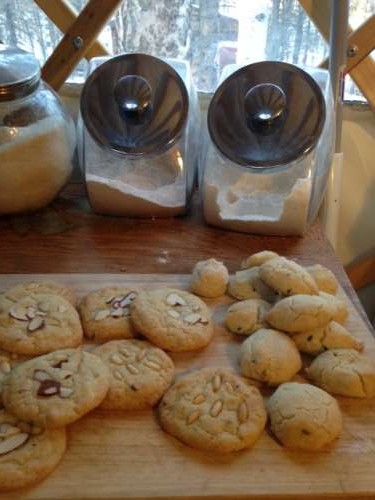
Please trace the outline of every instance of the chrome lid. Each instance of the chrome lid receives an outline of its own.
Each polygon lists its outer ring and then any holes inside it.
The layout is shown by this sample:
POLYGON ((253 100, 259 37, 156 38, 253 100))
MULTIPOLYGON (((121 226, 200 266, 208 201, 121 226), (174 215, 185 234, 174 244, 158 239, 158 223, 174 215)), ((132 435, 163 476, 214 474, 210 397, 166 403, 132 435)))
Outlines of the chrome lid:
POLYGON ((0 44, 0 101, 8 101, 23 97, 33 92, 37 87, 40 81, 40 65, 36 58, 32 55, 18 48, 10 47, 0 44))
POLYGON ((269 168, 285 165, 298 159, 309 153, 315 146, 320 137, 325 120, 325 101, 320 87, 310 75, 298 67, 286 63, 269 61, 252 64, 241 68, 226 79, 219 87, 213 97, 208 110, 208 127, 212 141, 225 157, 238 164, 253 168, 269 168))
POLYGON ((95 141, 101 146, 119 153, 137 157, 159 154, 169 149, 176 142, 183 132, 188 112, 188 95, 184 82, 172 67, 158 58, 144 54, 125 54, 110 59, 95 69, 88 78, 84 86, 81 97, 81 113, 85 126, 95 141))

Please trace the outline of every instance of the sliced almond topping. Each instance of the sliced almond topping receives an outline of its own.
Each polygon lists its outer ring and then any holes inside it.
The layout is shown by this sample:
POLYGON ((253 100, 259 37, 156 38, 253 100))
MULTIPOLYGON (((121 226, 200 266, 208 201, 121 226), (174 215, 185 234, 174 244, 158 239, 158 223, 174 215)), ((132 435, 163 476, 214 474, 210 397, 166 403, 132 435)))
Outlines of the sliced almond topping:
POLYGON ((200 404, 206 400, 206 397, 202 394, 197 395, 193 400, 193 403, 196 404, 200 404))
POLYGON ((121 355, 117 353, 113 353, 110 357, 109 360, 113 363, 117 365, 121 365, 124 364, 124 360, 122 356, 121 355))
POLYGON ((116 309, 121 309, 121 307, 120 303, 121 297, 120 300, 118 298, 114 299, 111 305, 112 308, 118 310, 116 309))
POLYGON ((114 378, 116 378, 118 380, 122 381, 124 380, 124 376, 122 372, 118 369, 116 369, 113 373, 114 378))
POLYGON ((110 304, 115 298, 115 296, 112 296, 105 301, 106 304, 110 304))
POLYGON ((61 305, 58 305, 58 312, 63 313, 67 311, 67 308, 63 305, 59 304, 61 305))
POLYGON ((100 310, 96 312, 95 317, 95 321, 103 320, 104 319, 110 316, 111 312, 108 310, 100 310))
POLYGON ((26 312, 27 318, 31 320, 31 319, 35 318, 37 310, 35 308, 31 307, 30 306, 27 310, 27 314, 26 312))
POLYGON ((204 324, 208 324, 208 320, 202 317, 200 314, 196 313, 191 313, 184 317, 184 321, 190 324, 195 324, 199 323, 204 324))
POLYGON ((51 396, 59 393, 60 389, 60 383, 56 381, 51 379, 47 379, 40 382, 40 385, 38 390, 37 393, 38 396, 51 396))
POLYGON ((35 314, 37 316, 43 317, 47 316, 47 313, 39 310, 37 310, 35 314))
POLYGON ((36 316, 35 318, 30 321, 27 328, 29 332, 33 332, 44 327, 45 322, 43 318, 36 316))
POLYGON ((71 396, 74 392, 74 390, 70 388, 66 387, 60 387, 60 392, 59 394, 61 398, 67 398, 71 396))
POLYGON ((13 424, 4 423, 0 425, 0 438, 8 438, 21 432, 21 429, 17 426, 11 425, 13 424))
POLYGON ((215 418, 216 417, 220 414, 223 408, 223 401, 221 400, 216 400, 213 404, 210 411, 210 415, 215 418))
POLYGON ((50 303, 46 301, 42 301, 38 303, 38 309, 43 312, 48 312, 50 309, 50 303))
POLYGON ((135 366, 132 364, 128 363, 127 365, 126 363, 126 368, 128 369, 130 373, 134 375, 139 374, 139 369, 135 366))
POLYGON ((216 392, 221 387, 222 381, 221 376, 220 374, 216 374, 213 378, 212 381, 213 391, 216 392))
POLYGON ((29 438, 29 434, 25 433, 19 433, 17 434, 12 436, 0 442, 0 455, 4 455, 18 448, 24 444, 28 439, 29 438))
POLYGON ((5 374, 10 373, 11 369, 11 366, 9 362, 5 361, 1 361, 0 364, 0 372, 4 373, 5 374))
POLYGON ((147 350, 146 349, 142 349, 138 354, 136 358, 138 362, 142 360, 145 356, 147 352, 147 350))
POLYGON ((43 370, 35 370, 34 372, 33 379, 39 381, 39 382, 50 379, 50 375, 45 371, 43 370))
POLYGON ((234 389, 233 385, 229 382, 225 382, 224 385, 226 389, 229 393, 234 393, 234 389))
POLYGON ((200 310, 200 306, 198 305, 196 305, 192 307, 192 309, 195 313, 196 312, 200 310))
POLYGON ((10 309, 8 314, 13 318, 22 321, 28 321, 29 318, 27 316, 27 311, 24 307, 19 305, 15 305, 10 309))
POLYGON ((240 423, 245 423, 247 420, 249 415, 247 403, 244 400, 240 405, 238 409, 238 418, 240 423))
POLYGON ((176 319, 178 319, 180 317, 180 313, 178 311, 174 310, 167 310, 167 314, 172 317, 176 319))
POLYGON ((184 299, 174 292, 173 292, 169 294, 166 299, 167 304, 174 306, 180 305, 184 306, 186 305, 186 301, 184 299))
POLYGON ((111 316, 116 318, 121 317, 124 315, 124 312, 122 308, 120 308, 112 310, 110 314, 111 316))
POLYGON ((190 425, 196 421, 201 415, 201 411, 199 410, 195 410, 188 416, 187 420, 187 424, 190 425))
POLYGON ((128 357, 132 354, 124 347, 120 347, 119 350, 119 351, 123 356, 128 357))
POLYGON ((152 361, 148 360, 143 364, 147 367, 151 369, 159 371, 160 370, 160 366, 156 363, 152 361))
POLYGON ((123 297, 120 301, 120 306, 123 307, 130 305, 134 300, 136 298, 137 294, 136 292, 129 292, 128 294, 123 297))

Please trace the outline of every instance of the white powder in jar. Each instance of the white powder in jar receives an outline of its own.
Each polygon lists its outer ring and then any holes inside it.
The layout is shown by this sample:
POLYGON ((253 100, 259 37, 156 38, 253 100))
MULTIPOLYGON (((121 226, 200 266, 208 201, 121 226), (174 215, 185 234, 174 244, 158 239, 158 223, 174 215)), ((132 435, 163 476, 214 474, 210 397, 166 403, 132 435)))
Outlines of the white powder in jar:
POLYGON ((68 180, 72 171, 72 158, 75 142, 73 124, 69 131, 66 121, 61 117, 51 116, 43 119, 26 127, 1 127, 0 144, 0 214, 11 214, 15 213, 33 211, 48 205, 68 180))

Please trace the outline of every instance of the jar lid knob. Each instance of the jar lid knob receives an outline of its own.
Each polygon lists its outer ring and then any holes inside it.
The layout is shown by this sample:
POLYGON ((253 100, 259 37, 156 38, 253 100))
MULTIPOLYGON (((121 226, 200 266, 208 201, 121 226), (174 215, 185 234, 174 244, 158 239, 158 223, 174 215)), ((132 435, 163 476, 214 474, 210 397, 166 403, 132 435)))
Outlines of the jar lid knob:
POLYGON ((269 83, 262 83, 250 88, 246 94, 244 100, 245 109, 248 127, 255 132, 263 134, 267 134, 271 133, 281 125, 286 106, 286 97, 284 91, 277 85, 269 83))
POLYGON ((145 78, 137 75, 126 75, 118 80, 114 88, 114 96, 124 119, 136 120, 143 119, 151 110, 151 86, 145 78))

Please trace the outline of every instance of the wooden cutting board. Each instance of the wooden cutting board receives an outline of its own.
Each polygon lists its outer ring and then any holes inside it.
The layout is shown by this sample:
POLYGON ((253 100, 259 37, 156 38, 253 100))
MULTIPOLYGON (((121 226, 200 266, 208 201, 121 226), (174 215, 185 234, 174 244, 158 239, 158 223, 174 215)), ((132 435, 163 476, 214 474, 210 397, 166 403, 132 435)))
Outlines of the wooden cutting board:
MULTIPOLYGON (((159 428, 155 412, 147 411, 130 413, 95 411, 70 426, 68 432, 68 449, 60 464, 51 476, 35 487, 12 494, 0 495, 0 499, 92 499, 147 498, 180 499, 275 498, 279 499, 375 497, 375 420, 374 401, 338 398, 344 417, 344 428, 341 438, 329 449, 316 453, 289 451, 279 445, 267 430, 252 449, 229 455, 218 455, 188 448, 159 428)), ((73 287, 79 296, 93 289, 113 284, 124 284, 139 289, 166 286, 187 288, 188 277, 183 275, 103 275, 84 274, 50 275, 0 275, 0 289, 5 289, 14 284, 32 279, 52 279, 73 287)), ((179 373, 207 366, 223 366, 237 370, 238 349, 242 340, 223 329, 223 316, 231 299, 224 297, 217 300, 206 301, 212 306, 217 327, 214 339, 204 351, 172 355, 179 373)), ((346 327, 364 341, 366 351, 371 351, 375 358, 375 344, 373 335, 350 303, 350 315, 346 327)))

